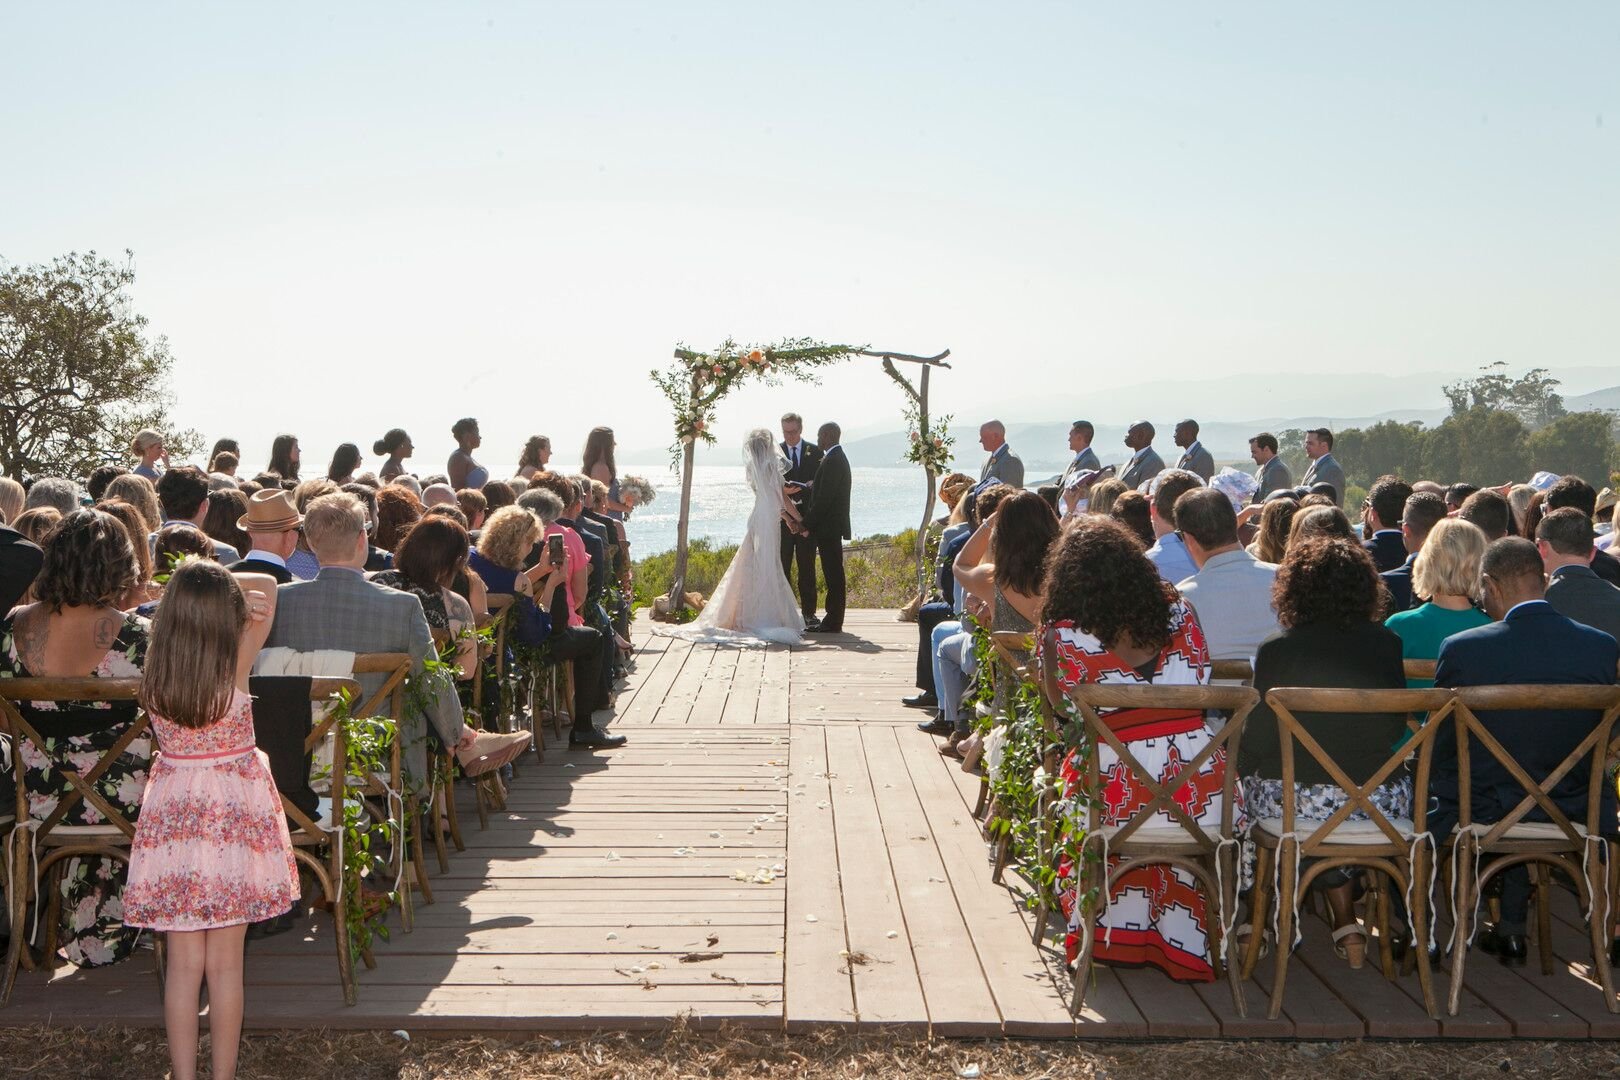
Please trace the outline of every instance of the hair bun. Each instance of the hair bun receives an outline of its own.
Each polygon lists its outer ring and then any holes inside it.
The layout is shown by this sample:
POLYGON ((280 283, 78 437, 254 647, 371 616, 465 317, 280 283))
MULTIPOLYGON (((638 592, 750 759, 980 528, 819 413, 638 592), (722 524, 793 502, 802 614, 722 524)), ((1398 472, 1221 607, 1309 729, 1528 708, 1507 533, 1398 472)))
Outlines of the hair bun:
POLYGON ((379 439, 373 443, 373 452, 377 455, 386 455, 388 451, 387 445, 385 439, 379 439))

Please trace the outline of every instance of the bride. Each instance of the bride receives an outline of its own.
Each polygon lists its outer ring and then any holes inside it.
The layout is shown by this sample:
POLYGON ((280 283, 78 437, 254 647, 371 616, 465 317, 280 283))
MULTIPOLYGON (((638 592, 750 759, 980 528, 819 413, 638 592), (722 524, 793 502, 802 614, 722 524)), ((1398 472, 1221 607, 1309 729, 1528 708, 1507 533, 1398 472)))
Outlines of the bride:
POLYGON ((766 642, 800 644, 805 622, 781 566, 779 523, 784 519, 795 529, 801 524, 798 512, 784 497, 784 463, 770 431, 755 428, 744 440, 746 478, 755 495, 754 506, 737 552, 710 599, 693 623, 659 632, 694 641, 743 644, 766 642))

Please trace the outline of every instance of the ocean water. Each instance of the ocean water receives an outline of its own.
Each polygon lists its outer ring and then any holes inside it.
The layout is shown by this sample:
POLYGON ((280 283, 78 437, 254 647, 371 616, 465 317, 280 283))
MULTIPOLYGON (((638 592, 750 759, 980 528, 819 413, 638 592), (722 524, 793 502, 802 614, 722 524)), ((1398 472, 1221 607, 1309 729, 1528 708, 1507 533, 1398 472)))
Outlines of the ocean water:
MULTIPOLYGON (((851 523, 855 538, 917 527, 922 515, 926 483, 924 473, 917 467, 854 467, 851 476, 851 523)), ((694 467, 690 538, 707 538, 719 544, 739 542, 753 504, 753 493, 746 483, 743 465, 730 466, 700 465, 694 467)), ((637 559, 675 547, 680 501, 680 477, 664 464, 619 464, 619 474, 646 477, 658 491, 657 501, 634 511, 626 528, 637 559)), ((935 516, 941 511, 936 497, 935 516)))

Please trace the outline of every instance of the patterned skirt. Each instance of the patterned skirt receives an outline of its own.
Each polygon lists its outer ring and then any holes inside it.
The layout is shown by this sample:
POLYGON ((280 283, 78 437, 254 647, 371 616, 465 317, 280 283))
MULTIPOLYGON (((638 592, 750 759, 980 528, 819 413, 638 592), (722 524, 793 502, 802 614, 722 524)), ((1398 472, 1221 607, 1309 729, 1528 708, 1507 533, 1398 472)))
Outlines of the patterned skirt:
POLYGON ((217 755, 161 755, 152 769, 142 803, 124 895, 125 924, 165 931, 195 931, 263 921, 281 915, 293 907, 300 897, 299 879, 286 820, 263 752, 250 748, 217 755))

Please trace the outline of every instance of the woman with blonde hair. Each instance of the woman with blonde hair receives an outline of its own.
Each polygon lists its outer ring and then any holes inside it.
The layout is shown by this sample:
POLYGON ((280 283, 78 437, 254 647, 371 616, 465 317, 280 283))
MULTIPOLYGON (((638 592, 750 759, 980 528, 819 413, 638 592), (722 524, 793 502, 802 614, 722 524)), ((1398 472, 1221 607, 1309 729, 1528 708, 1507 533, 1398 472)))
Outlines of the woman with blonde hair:
MULTIPOLYGON (((1482 529, 1459 518, 1444 518, 1433 525, 1413 565, 1413 593, 1428 600, 1418 608, 1392 614, 1384 624, 1401 638, 1403 660, 1435 660, 1445 640, 1458 632, 1486 624, 1491 620, 1476 604, 1481 593, 1481 565, 1488 542, 1482 529)), ((1407 679, 1409 688, 1432 688, 1433 679, 1407 679)))
POLYGON ((14 524, 24 508, 26 501, 26 491, 19 482, 8 477, 0 477, 0 524, 14 524))
POLYGON ((164 446, 164 438, 160 432, 150 428, 139 431, 135 436, 129 449, 132 454, 141 460, 133 469, 133 473, 155 482, 168 467, 169 456, 164 446), (157 467, 161 461, 162 468, 157 467))
POLYGON ((1087 508, 1089 513, 1101 516, 1110 516, 1115 502, 1119 496, 1130 490, 1124 482, 1114 478, 1110 478, 1093 484, 1091 488, 1087 508))
POLYGON ((126 474, 115 478, 108 485, 103 497, 108 500, 117 499, 130 504, 140 513, 146 524, 146 534, 155 533, 162 524, 162 512, 153 483, 145 477, 132 474, 126 474))
POLYGON ((1279 565, 1285 557, 1292 524, 1299 510, 1299 505, 1294 499, 1270 499, 1261 507, 1255 540, 1246 549, 1259 561, 1279 565))

